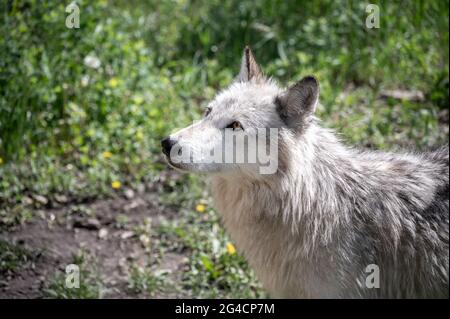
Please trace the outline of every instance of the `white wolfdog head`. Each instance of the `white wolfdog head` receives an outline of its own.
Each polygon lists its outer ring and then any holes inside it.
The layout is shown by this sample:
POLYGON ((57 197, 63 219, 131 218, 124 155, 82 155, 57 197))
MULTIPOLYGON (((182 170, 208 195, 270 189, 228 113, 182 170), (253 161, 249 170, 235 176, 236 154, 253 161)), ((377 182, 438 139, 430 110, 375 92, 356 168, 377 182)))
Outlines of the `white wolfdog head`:
POLYGON ((250 48, 246 47, 243 55, 240 72, 236 79, 229 87, 218 94, 208 105, 203 119, 169 136, 162 141, 162 149, 170 165, 176 168, 189 171, 223 173, 240 172, 254 175, 275 174, 279 168, 278 153, 282 149, 283 139, 287 134, 291 136, 301 135, 311 121, 318 101, 319 93, 319 86, 317 80, 311 76, 306 77, 287 89, 282 89, 273 81, 265 77, 257 63, 250 48))

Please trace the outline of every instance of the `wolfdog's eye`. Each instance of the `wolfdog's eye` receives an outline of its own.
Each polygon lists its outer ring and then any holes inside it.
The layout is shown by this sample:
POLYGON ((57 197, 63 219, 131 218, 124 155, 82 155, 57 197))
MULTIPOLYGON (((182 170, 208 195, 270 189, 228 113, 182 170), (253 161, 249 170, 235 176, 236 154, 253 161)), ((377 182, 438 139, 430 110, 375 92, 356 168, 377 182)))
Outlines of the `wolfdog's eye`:
POLYGON ((205 110, 204 115, 204 117, 208 116, 211 112, 212 108, 211 110, 211 107, 207 107, 205 110))
POLYGON ((226 128, 230 128, 234 130, 243 129, 243 128, 240 122, 236 121, 233 121, 233 122, 229 124, 226 128))

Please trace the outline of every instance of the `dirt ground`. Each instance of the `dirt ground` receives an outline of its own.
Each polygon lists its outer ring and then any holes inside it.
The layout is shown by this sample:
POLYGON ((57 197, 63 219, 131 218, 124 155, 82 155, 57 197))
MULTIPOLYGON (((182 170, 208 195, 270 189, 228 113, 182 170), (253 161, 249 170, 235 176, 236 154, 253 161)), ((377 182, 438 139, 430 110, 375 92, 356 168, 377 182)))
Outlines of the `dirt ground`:
MULTIPOLYGON (((95 257, 95 263, 104 280, 103 284, 107 287, 103 298, 124 298, 149 297, 138 293, 129 288, 130 269, 131 265, 146 266, 151 258, 158 258, 160 267, 168 270, 173 281, 178 280, 186 258, 183 252, 171 251, 160 255, 157 251, 158 242, 153 238, 140 235, 130 230, 150 222, 152 228, 158 227, 162 220, 169 220, 177 217, 177 211, 159 205, 155 193, 126 196, 77 204, 57 205, 60 207, 39 209, 36 216, 26 223, 9 229, 0 229, 0 239, 29 252, 25 261, 15 270, 0 274, 0 298, 46 298, 45 290, 57 273, 64 274, 65 267, 73 262, 73 257, 80 249, 95 257), (126 215, 126 225, 122 227, 116 222, 126 215), (144 243, 152 239, 152 249, 148 249, 144 243)), ((181 297, 174 292, 165 294, 161 293, 150 296, 156 298, 181 297)))

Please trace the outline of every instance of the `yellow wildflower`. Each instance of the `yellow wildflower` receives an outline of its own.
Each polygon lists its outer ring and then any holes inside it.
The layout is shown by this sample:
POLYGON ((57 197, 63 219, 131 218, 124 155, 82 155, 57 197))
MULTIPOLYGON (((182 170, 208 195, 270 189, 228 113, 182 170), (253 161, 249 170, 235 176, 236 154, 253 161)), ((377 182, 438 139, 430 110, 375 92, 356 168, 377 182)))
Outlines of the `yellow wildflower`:
POLYGON ((143 132, 139 130, 139 131, 136 132, 136 139, 140 141, 143 140, 144 136, 143 132))
POLYGON ((113 154, 110 152, 108 151, 106 151, 102 153, 103 158, 107 159, 111 158, 113 154))
POLYGON ((204 213, 206 210, 206 206, 203 204, 198 204, 196 207, 196 211, 200 213, 204 213))
POLYGON ((118 189, 122 186, 121 185, 120 181, 113 181, 111 184, 112 188, 114 189, 118 189))
POLYGON ((4 164, 3 163, 3 160, 0 156, 0 165, 4 164))
POLYGON ((144 102, 144 98, 141 96, 139 95, 137 95, 133 97, 133 102, 138 105, 142 104, 144 102))
POLYGON ((115 77, 112 77, 108 82, 109 86, 113 88, 117 86, 119 84, 119 80, 115 77))
POLYGON ((234 245, 231 243, 227 243, 226 247, 228 254, 232 255, 236 253, 236 249, 234 245))

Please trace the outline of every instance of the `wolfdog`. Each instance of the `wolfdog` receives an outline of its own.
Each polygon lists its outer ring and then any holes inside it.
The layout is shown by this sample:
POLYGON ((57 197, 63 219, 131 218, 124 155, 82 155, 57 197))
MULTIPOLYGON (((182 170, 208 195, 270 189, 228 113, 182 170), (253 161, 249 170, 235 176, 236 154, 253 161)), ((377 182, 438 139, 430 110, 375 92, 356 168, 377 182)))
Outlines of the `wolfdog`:
POLYGON ((202 120, 162 140, 162 149, 170 165, 185 171, 208 173, 216 207, 229 234, 271 296, 282 298, 449 298, 449 144, 436 150, 421 154, 358 150, 344 145, 331 130, 324 128, 314 114, 319 100, 319 85, 317 79, 309 75, 285 90, 263 75, 250 48, 245 47, 240 71, 234 82, 210 103, 202 120), (189 150, 207 150, 222 143, 225 131, 230 130, 238 136, 256 128, 277 128, 277 168, 273 174, 261 174, 256 168, 262 163, 206 163, 191 154, 185 162, 173 162, 173 156, 189 150))

